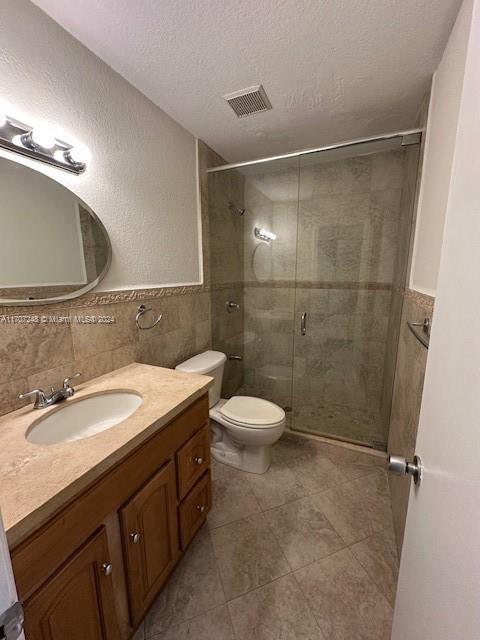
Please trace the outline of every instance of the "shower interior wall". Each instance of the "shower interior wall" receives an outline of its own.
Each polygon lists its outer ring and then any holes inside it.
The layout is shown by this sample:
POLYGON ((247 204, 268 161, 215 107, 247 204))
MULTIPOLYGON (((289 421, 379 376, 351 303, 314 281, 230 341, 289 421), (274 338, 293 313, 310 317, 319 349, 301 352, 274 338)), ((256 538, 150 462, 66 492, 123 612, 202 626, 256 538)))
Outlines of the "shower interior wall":
POLYGON ((287 414, 292 428, 383 448, 387 441, 396 356, 410 239, 418 159, 418 145, 373 153, 353 153, 340 158, 321 153, 209 174, 210 279, 212 290, 212 346, 231 355, 240 355, 244 360, 229 360, 225 378, 224 395, 243 394, 264 397, 292 411, 287 414), (263 227, 277 235, 269 244, 254 237, 254 227, 263 227), (240 311, 229 314, 224 307, 229 298, 240 304, 240 311), (301 313, 307 312, 307 334, 300 335, 301 313), (229 200, 246 211, 242 217, 228 208, 229 200))

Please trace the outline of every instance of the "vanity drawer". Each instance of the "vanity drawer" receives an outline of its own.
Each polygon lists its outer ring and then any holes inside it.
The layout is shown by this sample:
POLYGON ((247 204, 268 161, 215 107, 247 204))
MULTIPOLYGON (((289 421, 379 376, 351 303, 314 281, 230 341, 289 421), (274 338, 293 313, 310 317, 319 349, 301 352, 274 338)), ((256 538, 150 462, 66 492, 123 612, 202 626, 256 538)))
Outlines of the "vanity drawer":
POLYGON ((210 430, 207 424, 202 429, 191 438, 176 454, 177 462, 178 488, 178 496, 181 501, 184 497, 210 465, 210 430))
POLYGON ((181 546, 184 551, 200 527, 204 522, 212 504, 211 474, 207 472, 184 499, 179 508, 180 530, 181 546))

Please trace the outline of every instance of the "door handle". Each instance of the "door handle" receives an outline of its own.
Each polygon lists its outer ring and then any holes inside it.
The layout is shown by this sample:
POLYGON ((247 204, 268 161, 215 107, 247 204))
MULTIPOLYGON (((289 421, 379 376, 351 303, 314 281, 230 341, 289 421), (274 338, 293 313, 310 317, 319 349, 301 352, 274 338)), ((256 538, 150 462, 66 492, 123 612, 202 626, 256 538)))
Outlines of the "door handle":
POLYGON ((307 312, 303 312, 301 315, 301 334, 302 336, 306 335, 306 326, 307 316, 307 312))
POLYGON ((419 485, 421 482, 423 474, 423 464, 420 456, 414 455, 413 462, 408 462, 404 457, 392 455, 389 455, 387 468, 390 473, 400 476, 405 476, 409 475, 412 476, 415 484, 419 485))

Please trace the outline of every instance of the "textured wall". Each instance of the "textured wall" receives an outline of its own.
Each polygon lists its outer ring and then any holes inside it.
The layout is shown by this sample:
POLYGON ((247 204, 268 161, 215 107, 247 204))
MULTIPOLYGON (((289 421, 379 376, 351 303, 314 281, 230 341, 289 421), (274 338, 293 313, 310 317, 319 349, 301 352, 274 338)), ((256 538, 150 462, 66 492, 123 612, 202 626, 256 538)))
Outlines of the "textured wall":
POLYGON ((128 289, 137 287, 200 282, 195 138, 27 0, 3 1, 0 25, 1 54, 0 59, 1 109, 32 124, 50 125, 59 136, 88 145, 92 154, 86 173, 79 177, 27 159, 19 160, 54 178, 74 191, 93 208, 105 224, 113 244, 112 266, 101 286, 101 290, 128 289))
POLYGON ((465 68, 467 48, 470 31, 472 7, 472 0, 466 0, 462 6, 444 52, 439 66, 434 76, 426 134, 423 175, 420 190, 412 269, 410 277, 410 287, 431 296, 435 295, 442 244, 445 219, 452 167, 465 68))

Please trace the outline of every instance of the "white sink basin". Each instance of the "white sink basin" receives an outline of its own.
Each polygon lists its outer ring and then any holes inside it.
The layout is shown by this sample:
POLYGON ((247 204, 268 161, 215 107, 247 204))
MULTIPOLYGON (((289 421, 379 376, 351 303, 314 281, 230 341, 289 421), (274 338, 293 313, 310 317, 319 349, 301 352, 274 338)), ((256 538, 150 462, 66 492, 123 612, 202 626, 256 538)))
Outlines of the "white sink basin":
POLYGON ((69 442, 90 437, 111 428, 124 420, 134 413, 142 403, 141 396, 133 392, 123 391, 112 391, 78 400, 67 400, 57 408, 35 422, 26 433, 26 438, 29 442, 40 445, 46 445, 69 442))

